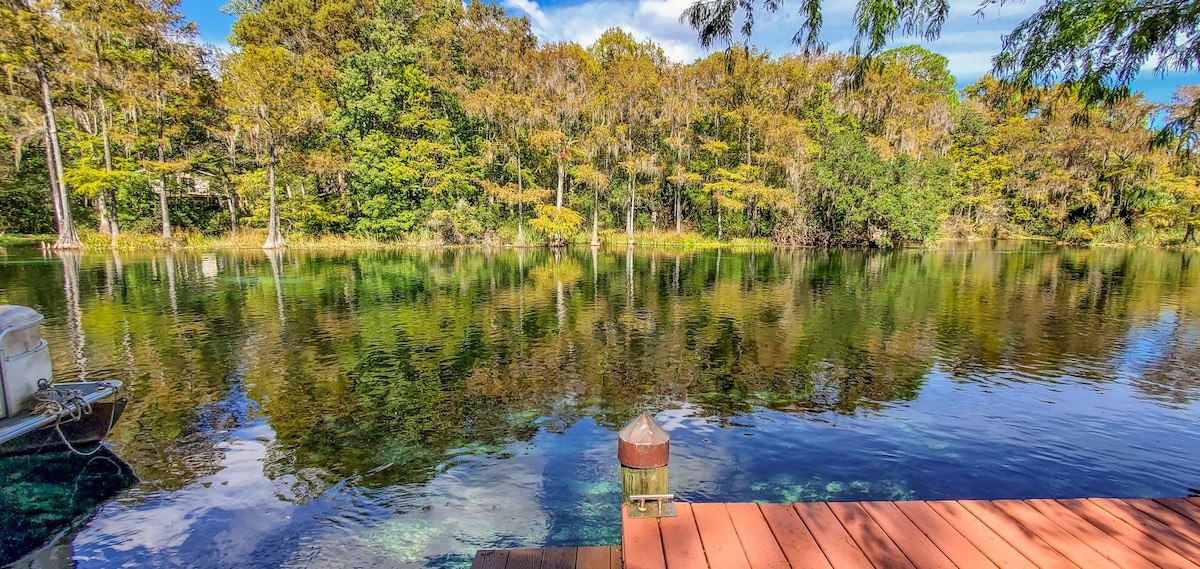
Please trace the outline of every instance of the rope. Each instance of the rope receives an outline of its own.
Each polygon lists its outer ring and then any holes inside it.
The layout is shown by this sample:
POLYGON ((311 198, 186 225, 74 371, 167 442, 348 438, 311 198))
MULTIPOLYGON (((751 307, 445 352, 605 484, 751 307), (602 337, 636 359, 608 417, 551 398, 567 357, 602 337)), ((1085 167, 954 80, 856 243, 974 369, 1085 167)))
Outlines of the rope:
POLYGON ((59 422, 64 417, 68 418, 68 422, 79 420, 84 416, 91 413, 91 406, 83 397, 82 391, 73 389, 63 389, 52 386, 48 380, 42 378, 38 383, 38 389, 32 396, 37 403, 33 410, 33 414, 45 416, 60 416, 59 422))
MULTIPOLYGON (((83 397, 82 391, 73 389, 63 389, 55 387, 46 379, 38 380, 39 389, 32 396, 37 403, 33 410, 33 415, 56 416, 54 428, 60 439, 67 449, 80 456, 90 456, 95 454, 103 448, 103 435, 96 448, 86 452, 79 450, 72 445, 62 430, 62 424, 77 421, 92 413, 92 407, 83 397)), ((116 405, 113 405, 109 427, 110 431, 115 420, 116 405)))

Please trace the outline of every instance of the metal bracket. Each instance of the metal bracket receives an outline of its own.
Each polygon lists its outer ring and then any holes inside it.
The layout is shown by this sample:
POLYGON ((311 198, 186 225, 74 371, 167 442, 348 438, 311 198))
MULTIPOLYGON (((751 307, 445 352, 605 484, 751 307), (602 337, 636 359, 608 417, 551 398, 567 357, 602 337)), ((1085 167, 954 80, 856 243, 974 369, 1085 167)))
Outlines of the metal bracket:
POLYGON ((677 511, 673 501, 675 497, 671 494, 662 494, 660 495, 633 495, 629 497, 630 508, 627 509, 628 517, 632 519, 647 518, 677 517, 677 511))

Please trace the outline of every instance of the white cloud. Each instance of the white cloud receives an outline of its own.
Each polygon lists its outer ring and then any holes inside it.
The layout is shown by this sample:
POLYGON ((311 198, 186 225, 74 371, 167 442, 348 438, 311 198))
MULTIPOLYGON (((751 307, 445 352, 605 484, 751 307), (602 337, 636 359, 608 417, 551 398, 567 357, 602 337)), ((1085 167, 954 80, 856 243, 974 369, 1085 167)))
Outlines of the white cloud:
POLYGON ((536 1, 532 0, 503 0, 503 6, 517 11, 523 13, 529 17, 534 32, 540 36, 554 29, 551 21, 542 11, 536 1))

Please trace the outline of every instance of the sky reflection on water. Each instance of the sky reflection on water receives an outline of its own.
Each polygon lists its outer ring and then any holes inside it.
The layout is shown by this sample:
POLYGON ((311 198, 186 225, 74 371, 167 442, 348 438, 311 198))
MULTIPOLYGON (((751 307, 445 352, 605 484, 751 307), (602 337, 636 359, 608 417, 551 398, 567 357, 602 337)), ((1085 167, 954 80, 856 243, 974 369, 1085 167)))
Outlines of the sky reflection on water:
POLYGON ((766 501, 1183 495, 1200 484, 1197 414, 1200 391, 1200 259, 1174 252, 1061 249, 1034 244, 978 244, 937 251, 612 252, 450 251, 263 254, 257 251, 200 254, 47 256, 11 250, 0 259, 0 301, 30 305, 45 312, 58 380, 118 378, 128 383, 133 401, 113 436, 113 449, 142 480, 103 506, 69 541, 79 567, 148 566, 228 567, 465 566, 476 548, 617 543, 619 534, 615 429, 648 408, 672 434, 671 489, 687 501, 766 501))

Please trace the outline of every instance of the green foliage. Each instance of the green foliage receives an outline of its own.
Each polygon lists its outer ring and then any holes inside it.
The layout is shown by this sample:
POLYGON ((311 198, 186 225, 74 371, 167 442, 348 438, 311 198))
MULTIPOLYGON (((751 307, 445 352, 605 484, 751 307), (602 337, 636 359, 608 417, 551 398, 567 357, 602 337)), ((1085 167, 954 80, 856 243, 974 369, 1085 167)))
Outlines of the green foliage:
POLYGON ((559 208, 548 204, 537 204, 536 209, 537 216, 529 220, 529 225, 549 237, 559 235, 570 238, 581 226, 584 221, 582 215, 566 207, 559 208))
POLYGON ((45 177, 44 159, 35 156, 24 159, 19 168, 14 168, 10 162, 0 166, 0 204, 4 204, 0 209, 0 232, 28 234, 46 234, 54 231, 50 209, 49 189, 45 177))
MULTIPOLYGON (((284 240, 353 235, 354 242, 516 243, 528 229, 555 243, 575 239, 594 219, 596 235, 621 227, 627 236, 698 233, 721 242, 768 239, 794 245, 892 246, 953 236, 1020 235, 1103 242, 1175 243, 1194 240, 1200 212, 1194 157, 1197 90, 1181 89, 1158 147, 1150 147, 1152 106, 1136 96, 1100 108, 1079 102, 1079 84, 1031 89, 985 77, 959 96, 944 57, 916 45, 884 50, 880 38, 894 32, 937 33, 946 2, 859 2, 854 53, 771 56, 747 44, 686 65, 669 62, 660 46, 613 28, 588 47, 558 43, 539 46, 528 20, 510 17, 501 6, 422 0, 237 0, 226 7, 234 15, 233 53, 211 58, 194 43, 195 29, 182 19, 176 3, 44 1, 45 10, 0 30, 22 49, 3 54, 13 80, 0 87, 0 121, 5 143, 45 170, 32 38, 43 42, 56 68, 50 82, 64 149, 64 177, 76 215, 86 226, 114 216, 123 232, 159 232, 163 216, 187 240, 268 229, 269 246, 284 240)), ((0 190, 16 207, 0 213, 0 230, 46 231, 50 226, 46 172, 24 167, 0 179, 0 190)), ((693 10, 717 40, 733 33, 718 22, 751 4, 714 2, 693 10)), ((801 40, 815 48, 821 2, 804 3, 801 40)))
POLYGON ((1191 71, 1200 63, 1200 5, 1189 0, 1052 0, 1045 3, 1031 16, 1005 37, 1001 52, 995 59, 996 70, 1020 87, 1049 86, 1059 82, 1067 85, 1086 103, 1111 102, 1127 95, 1129 85, 1148 63, 1161 73, 1170 70, 1191 71))
POLYGON ((486 220, 480 219, 480 211, 476 208, 471 206, 463 200, 450 209, 437 209, 432 212, 426 226, 431 231, 445 243, 453 245, 478 242, 486 232, 485 225, 486 220))

